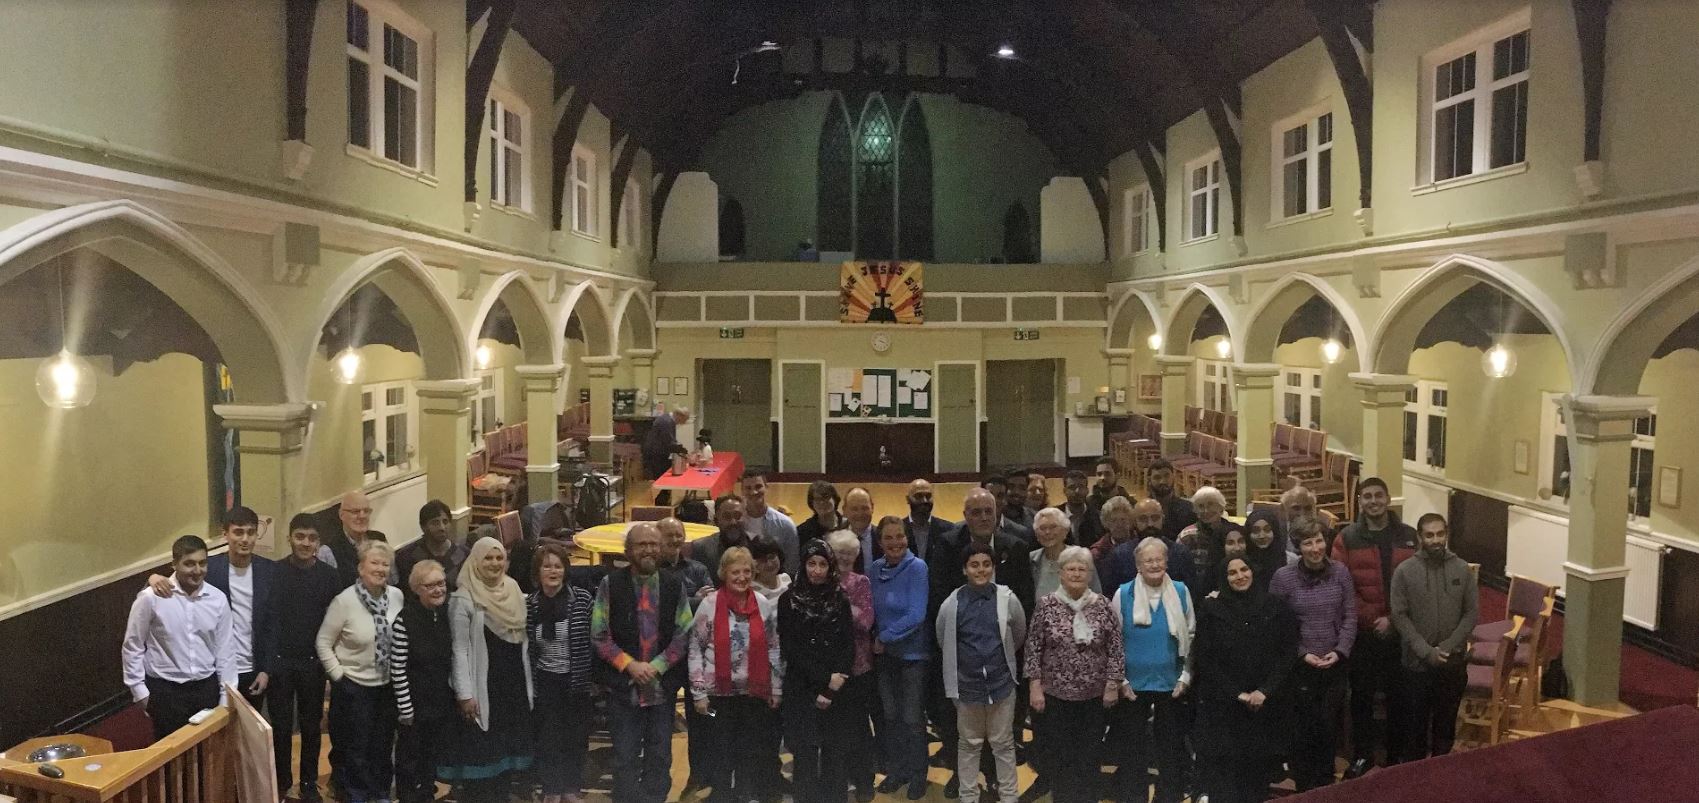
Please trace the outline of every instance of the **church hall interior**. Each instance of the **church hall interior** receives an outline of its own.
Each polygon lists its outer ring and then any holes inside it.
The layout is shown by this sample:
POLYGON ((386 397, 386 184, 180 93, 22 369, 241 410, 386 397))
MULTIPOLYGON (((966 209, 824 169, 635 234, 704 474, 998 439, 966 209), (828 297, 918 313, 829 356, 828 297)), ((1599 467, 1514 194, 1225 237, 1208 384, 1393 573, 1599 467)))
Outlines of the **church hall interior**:
POLYGON ((1085 781, 1071 782, 1032 646, 987 669, 1012 684, 1014 761, 981 791, 1005 801, 1396 798, 1402 788, 1535 791, 1535 799, 1692 800, 1699 773, 1673 746, 1699 740, 1699 463, 1699 252, 1699 0, 111 0, 107 3, 0 1, 0 597, 0 801, 483 800, 812 803, 900 799, 974 800, 952 700, 956 601, 970 607, 974 507, 990 489, 994 575, 1034 623, 1053 595, 1070 606, 1066 562, 1040 529, 1054 507, 1093 569, 1126 651, 1174 587, 1181 591, 1173 713, 1136 681, 1091 714, 1085 781), (762 545, 777 542, 789 584, 760 643, 792 634, 783 611, 810 590, 811 531, 831 569, 884 589, 883 516, 906 517, 907 555, 922 563, 924 659, 881 640, 863 692, 876 726, 864 745, 812 748, 788 696, 746 711, 721 699, 762 673, 712 662, 761 628, 730 594, 736 540, 756 553, 750 612, 765 610, 762 545), (1282 711, 1315 679, 1327 784, 1305 782, 1295 724, 1237 798, 1213 754, 1210 683, 1189 652, 1214 610, 1239 611, 1225 535, 1262 521, 1284 547, 1246 595, 1294 621, 1282 711), (657 688, 714 687, 712 716, 679 701, 642 792, 627 713, 652 708, 617 639, 639 610, 687 603, 644 585, 639 534, 659 531, 663 567, 703 562, 707 584, 680 615, 691 644, 657 688), (1407 628, 1399 562, 1441 559, 1468 568, 1454 593, 1474 619, 1448 648, 1407 628), (1340 570, 1360 655, 1305 665, 1305 612, 1283 589, 1340 570), (574 771, 508 744, 499 770, 470 760, 512 734, 494 689, 513 645, 527 730, 582 729, 574 771), (420 737, 390 673, 397 647, 443 660, 444 736, 420 737), (421 603, 419 560, 443 573, 442 617, 489 613, 487 639, 390 630, 421 603), (338 582, 307 623, 272 595, 288 569, 338 582), (324 621, 346 602, 378 662, 345 671, 324 621), (161 629, 209 615, 232 630, 195 649, 162 644, 138 615, 161 629), (568 607, 549 586, 582 593, 586 651, 542 641, 568 607), (772 729, 750 794, 734 727, 705 738, 716 722, 772 729), (1139 503, 1155 499, 1170 563, 1147 578, 1139 503), (1457 732, 1429 757, 1404 716, 1426 705, 1457 732), (162 731, 189 686, 224 701, 205 720, 162 731), (886 666, 928 665, 922 700, 891 689, 886 666), (903 776, 908 722, 891 712, 920 707, 921 766, 903 776), (1185 722, 1183 774, 1160 749, 1171 716, 1185 722), (860 539, 854 571, 837 569, 832 530, 860 539), (301 714, 274 687, 294 660, 301 714), (878 787, 858 780, 856 753, 877 754, 878 787), (569 694, 532 679, 588 670, 569 694), (1004 576, 1005 530, 1029 588, 1004 576), (365 580, 368 551, 391 561, 388 580, 365 580), (1455 675, 1460 703, 1421 683, 1455 675), (324 707, 325 739, 294 733, 324 707), (1311 526, 1326 539, 1318 559, 1301 548, 1311 526), (1434 520, 1447 536, 1431 553, 1422 538, 1434 520), (224 694, 225 661, 245 683, 224 694), (1224 512, 1196 525, 1218 491, 1224 512))

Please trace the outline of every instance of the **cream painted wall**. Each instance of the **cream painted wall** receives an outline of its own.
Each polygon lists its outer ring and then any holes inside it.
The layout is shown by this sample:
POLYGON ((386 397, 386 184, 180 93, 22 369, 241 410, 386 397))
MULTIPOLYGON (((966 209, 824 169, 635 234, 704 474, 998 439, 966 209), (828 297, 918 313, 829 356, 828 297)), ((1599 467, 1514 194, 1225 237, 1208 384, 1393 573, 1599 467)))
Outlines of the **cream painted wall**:
MULTIPOLYGON (((311 507, 364 484, 361 460, 361 387, 341 384, 332 379, 329 362, 320 354, 314 353, 308 388, 310 398, 323 404, 315 419, 308 447, 308 466, 301 496, 305 505, 311 507)), ((423 378, 423 362, 416 354, 398 351, 386 345, 368 345, 358 349, 366 365, 365 384, 423 378)))
POLYGON ((1168 130, 1165 171, 1168 216, 1166 222, 1169 250, 1161 257, 1167 272, 1184 272, 1239 258, 1233 242, 1232 194, 1223 169, 1222 176, 1218 235, 1191 242, 1186 241, 1186 210, 1188 202, 1186 180, 1186 164, 1218 149, 1217 141, 1204 112, 1199 110, 1168 130))
POLYGON ((1699 4, 1677 0, 1633 0, 1612 4, 1609 21, 1604 97, 1602 156, 1607 166, 1607 185, 1612 194, 1629 197, 1645 194, 1692 188, 1699 183, 1699 163, 1689 158, 1670 158, 1691 151, 1693 133, 1699 130, 1699 61, 1684 56, 1690 32, 1699 28, 1699 4))
POLYGON ((1681 469, 1680 505, 1672 508, 1661 504, 1654 489, 1651 523, 1653 531, 1699 544, 1699 484, 1699 466, 1692 463, 1692 456, 1699 455, 1699 417, 1694 414, 1694 378, 1699 376, 1699 351, 1682 348, 1650 363, 1642 380, 1640 392, 1658 399, 1658 417, 1654 456, 1654 482, 1658 481, 1665 466, 1681 469))
POLYGON ((488 368, 498 371, 497 378, 502 405, 499 415, 503 424, 512 424, 527 420, 527 412, 523 390, 523 384, 514 368, 519 365, 526 364, 523 351, 515 346, 488 339, 479 339, 479 345, 490 347, 491 358, 488 368))
MULTIPOLYGON (((1321 369, 1322 428, 1328 433, 1328 448, 1362 456, 1362 395, 1350 381, 1349 374, 1356 370, 1358 356, 1354 348, 1345 348, 1337 364, 1327 365, 1321 357, 1322 338, 1305 338, 1276 347, 1274 362, 1282 366, 1321 369)), ((1277 376, 1275 387, 1276 421, 1283 420, 1283 378, 1277 376)))
POLYGON ((113 377, 109 358, 94 358, 98 389, 89 407, 68 411, 49 410, 33 391, 38 360, 0 360, 0 438, 9 459, 0 460, 0 482, 9 490, 0 508, 7 527, 0 528, 0 606, 33 597, 110 572, 133 571, 131 565, 167 553, 174 538, 188 533, 207 537, 211 532, 206 428, 208 416, 200 360, 174 352, 152 362, 137 363, 113 377))

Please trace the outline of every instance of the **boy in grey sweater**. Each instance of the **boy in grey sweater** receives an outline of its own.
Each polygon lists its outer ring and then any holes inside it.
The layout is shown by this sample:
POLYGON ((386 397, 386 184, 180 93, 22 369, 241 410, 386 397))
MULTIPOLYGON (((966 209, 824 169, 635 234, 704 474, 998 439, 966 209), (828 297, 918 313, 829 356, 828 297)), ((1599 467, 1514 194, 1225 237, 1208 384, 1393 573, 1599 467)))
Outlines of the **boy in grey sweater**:
POLYGON ((1444 516, 1430 512, 1418 520, 1420 550, 1416 559, 1403 561, 1394 572, 1391 585, 1391 619, 1400 636, 1402 647, 1403 691, 1408 695, 1411 731, 1406 737, 1405 761, 1449 753, 1454 741, 1457 710, 1466 686, 1468 658, 1468 637, 1478 621, 1478 590, 1467 563, 1449 550, 1449 528, 1444 516))

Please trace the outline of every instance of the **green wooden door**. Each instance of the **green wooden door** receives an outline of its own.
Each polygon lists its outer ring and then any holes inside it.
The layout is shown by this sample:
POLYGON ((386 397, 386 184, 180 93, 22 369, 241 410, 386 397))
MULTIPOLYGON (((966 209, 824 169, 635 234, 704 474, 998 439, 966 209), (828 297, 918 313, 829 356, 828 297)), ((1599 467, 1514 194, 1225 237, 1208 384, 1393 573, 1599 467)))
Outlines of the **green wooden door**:
POLYGON ((987 464, 992 469, 1055 463, 1056 365, 1054 360, 987 361, 986 394, 987 434, 986 438, 987 464))
POLYGON ((779 470, 783 472, 816 473, 824 472, 824 463, 822 419, 822 365, 818 363, 783 363, 781 376, 782 402, 779 470))
POLYGON ((977 407, 977 366, 970 364, 943 364, 938 366, 933 383, 937 463, 934 469, 938 472, 960 472, 977 473, 979 469, 978 420, 977 407))
POLYGON ((766 360, 702 360, 702 419, 698 426, 712 430, 715 451, 731 451, 739 453, 747 467, 772 466, 771 397, 771 362, 766 360))

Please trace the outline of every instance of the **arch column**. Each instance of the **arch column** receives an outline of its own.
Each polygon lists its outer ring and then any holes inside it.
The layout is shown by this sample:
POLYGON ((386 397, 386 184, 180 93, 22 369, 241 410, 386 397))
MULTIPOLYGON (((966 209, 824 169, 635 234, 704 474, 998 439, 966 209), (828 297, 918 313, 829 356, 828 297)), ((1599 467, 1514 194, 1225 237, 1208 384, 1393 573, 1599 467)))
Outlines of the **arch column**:
POLYGON ((224 429, 239 433, 237 452, 241 475, 241 502, 263 516, 270 516, 274 522, 272 544, 266 551, 273 558, 288 554, 286 525, 290 517, 301 509, 300 491, 304 478, 304 447, 307 433, 314 411, 310 405, 302 402, 268 405, 217 404, 213 408, 224 429))
POLYGON ((1415 387, 1415 378, 1407 375, 1364 373, 1351 373, 1349 377, 1360 393, 1363 412, 1362 438, 1363 442, 1363 477, 1374 476, 1385 481, 1393 507, 1402 509, 1404 495, 1402 486, 1404 409, 1407 393, 1415 387))
POLYGON ((470 518, 467 465, 470 444, 467 435, 473 399, 481 383, 475 379, 416 381, 414 387, 421 406, 421 446, 427 472, 427 497, 445 502, 450 507, 456 533, 464 537, 470 518))
POLYGON ((613 434, 612 405, 612 388, 614 373, 622 358, 618 356, 592 356, 582 358, 590 395, 590 435, 589 452, 591 461, 604 464, 611 461, 613 434))
POLYGON ((1572 684, 1573 698, 1582 705, 1603 706, 1616 703, 1619 694, 1625 587, 1629 464, 1635 419, 1649 414, 1655 399, 1637 396, 1585 396, 1572 399, 1568 424, 1572 479, 1565 583, 1564 666, 1572 684))
POLYGON ((558 393, 565 376, 565 366, 561 364, 516 366, 514 370, 521 379, 527 413, 527 482, 530 502, 553 500, 558 494, 559 463, 557 450, 558 416, 558 393))
POLYGON ((1129 403, 1114 403, 1114 390, 1124 390, 1129 400, 1136 398, 1132 384, 1130 371, 1133 349, 1107 348, 1102 351, 1108 362, 1108 382, 1111 392, 1112 413, 1126 413, 1129 403))
POLYGON ((1161 455, 1165 458, 1184 452, 1187 434, 1185 427, 1185 409, 1187 397, 1187 384, 1195 358, 1188 356, 1157 355, 1156 360, 1162 374, 1161 429, 1161 455))
POLYGON ((634 386, 641 391, 646 391, 652 396, 654 391, 653 366, 658 353, 657 349, 634 348, 625 350, 625 357, 631 361, 634 386))
POLYGON ((1274 487, 1274 466, 1271 455, 1274 396, 1274 379, 1282 371, 1279 365, 1263 363, 1233 365, 1238 423, 1237 457, 1238 509, 1243 512, 1252 490, 1274 487))

